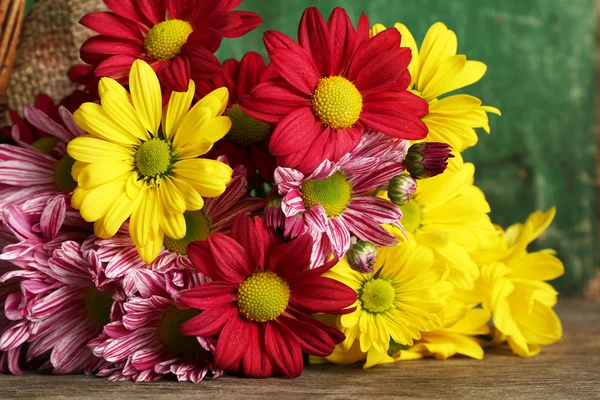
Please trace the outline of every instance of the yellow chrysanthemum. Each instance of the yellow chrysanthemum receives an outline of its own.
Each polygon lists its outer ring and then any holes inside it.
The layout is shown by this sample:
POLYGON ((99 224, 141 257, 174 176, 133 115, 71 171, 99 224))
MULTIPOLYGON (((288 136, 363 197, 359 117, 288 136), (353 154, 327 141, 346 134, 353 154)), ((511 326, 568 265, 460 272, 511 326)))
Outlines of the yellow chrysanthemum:
POLYGON ((545 212, 535 211, 524 224, 516 224, 507 229, 504 235, 504 240, 499 257, 481 267, 481 276, 476 286, 481 293, 483 308, 492 312, 494 327, 508 342, 514 353, 522 357, 534 356, 540 352, 540 345, 552 344, 562 337, 562 327, 559 319, 552 308, 557 302, 557 293, 551 285, 545 282, 561 276, 564 272, 564 266, 551 249, 531 253, 527 252, 527 246, 542 234, 552 221, 555 215, 555 209, 553 208, 545 212))
POLYGON ((445 310, 447 306, 446 300, 452 291, 452 286, 447 280, 447 268, 439 263, 429 254, 419 251, 418 247, 409 245, 377 249, 378 253, 374 268, 376 272, 371 274, 362 274, 351 269, 345 258, 325 275, 346 284, 357 292, 356 310, 352 313, 341 316, 337 322, 338 327, 347 337, 340 345, 343 351, 349 351, 356 339, 362 352, 367 352, 372 348, 382 352, 388 352, 391 340, 398 344, 412 345, 414 340, 420 339, 422 332, 438 329, 442 326, 445 310))
POLYGON ((142 60, 133 62, 129 79, 130 94, 117 82, 109 78, 102 78, 99 85, 101 104, 85 103, 74 114, 74 121, 89 134, 71 140, 67 148, 68 154, 76 160, 71 173, 78 184, 72 198, 72 204, 87 222, 94 222, 96 236, 103 238, 113 237, 128 217, 130 234, 143 261, 152 262, 160 251, 165 234, 174 239, 180 239, 187 233, 183 212, 202 209, 204 202, 202 197, 216 197, 223 193, 232 175, 231 167, 218 161, 197 158, 209 151, 215 142, 222 138, 231 127, 230 119, 222 115, 228 100, 227 88, 217 89, 202 99, 190 110, 195 91, 194 81, 190 81, 187 92, 173 92, 163 113, 160 83, 153 69, 142 60))
MULTIPOLYGON (((456 54, 458 45, 456 35, 439 21, 430 27, 421 46, 420 51, 412 34, 403 24, 397 22, 394 26, 402 35, 401 46, 412 49, 412 60, 408 68, 411 75, 411 83, 409 89, 429 102, 429 113, 422 119, 429 129, 427 141, 444 142, 449 143, 455 151, 459 152, 476 144, 478 140, 475 128, 483 128, 488 134, 490 131, 487 113, 501 114, 497 108, 483 105, 478 98, 464 94, 454 95, 442 98, 440 96, 475 83, 483 77, 487 68, 482 62, 469 60, 463 54, 456 54)), ((370 32, 373 36, 386 29, 382 24, 375 24, 370 32)))

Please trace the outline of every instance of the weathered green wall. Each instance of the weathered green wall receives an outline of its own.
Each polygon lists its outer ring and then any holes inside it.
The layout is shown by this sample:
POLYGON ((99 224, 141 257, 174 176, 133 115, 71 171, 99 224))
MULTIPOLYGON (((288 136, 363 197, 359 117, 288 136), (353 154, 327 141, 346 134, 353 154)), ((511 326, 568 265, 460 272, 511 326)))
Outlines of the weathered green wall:
POLYGON ((355 21, 361 11, 366 12, 372 23, 381 22, 389 26, 398 20, 404 22, 420 41, 431 23, 443 21, 458 34, 460 52, 467 54, 469 58, 486 62, 489 68, 484 80, 469 88, 468 92, 501 109, 503 117, 491 116, 492 135, 487 136, 482 131, 480 145, 466 152, 466 158, 475 162, 477 167, 477 183, 486 193, 491 204, 493 221, 505 226, 525 219, 530 211, 557 206, 558 215, 553 225, 538 243, 538 248, 555 248, 567 267, 567 274, 557 284, 563 293, 578 293, 595 270, 597 246, 594 193, 596 146, 593 124, 595 52, 594 43, 595 17, 595 0, 245 0, 242 8, 261 13, 265 23, 256 31, 239 40, 227 41, 220 53, 221 58, 241 57, 246 50, 262 51, 262 33, 268 29, 277 29, 294 37, 303 8, 316 4, 327 15, 336 4, 345 7, 355 21))

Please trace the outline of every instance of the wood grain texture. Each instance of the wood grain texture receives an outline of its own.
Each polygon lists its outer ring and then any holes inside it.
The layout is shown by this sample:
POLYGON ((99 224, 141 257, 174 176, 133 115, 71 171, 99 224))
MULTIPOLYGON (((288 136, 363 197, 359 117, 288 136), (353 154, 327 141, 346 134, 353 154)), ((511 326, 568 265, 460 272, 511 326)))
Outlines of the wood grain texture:
POLYGON ((507 399, 528 398, 567 399, 600 398, 600 303, 589 303, 578 300, 564 300, 559 303, 557 310, 564 324, 564 337, 561 342, 543 348, 540 356, 522 360, 512 355, 508 349, 497 349, 482 361, 476 361, 465 358, 454 358, 446 361, 424 360, 406 362, 363 370, 358 366, 308 366, 301 377, 294 380, 280 379, 253 380, 227 377, 214 381, 206 381, 197 385, 167 381, 144 384, 122 383, 110 383, 101 378, 81 376, 47 376, 30 373, 24 376, 0 376, 0 398, 49 399, 76 398, 129 399, 193 399, 208 398, 245 399, 270 397, 283 398, 330 399, 345 398, 429 398, 436 399, 459 398, 484 398, 507 399))
POLYGON ((468 58, 485 62, 489 66, 485 78, 465 91, 501 109, 503 117, 490 116, 491 136, 481 132, 479 145, 465 153, 465 158, 475 162, 477 167, 476 182, 485 192, 491 205, 494 222, 504 226, 525 220, 530 212, 556 205, 558 210, 557 218, 547 233, 537 244, 537 248, 555 248, 565 264, 568 273, 556 283, 564 293, 579 293, 597 268, 597 236, 595 218, 596 203, 594 190, 596 155, 594 130, 595 0, 449 0, 244 0, 241 7, 260 13, 265 21, 263 25, 243 38, 224 41, 219 54, 221 58, 240 57, 248 50, 262 51, 262 33, 269 29, 280 30, 294 38, 303 8, 317 5, 326 16, 337 5, 345 7, 355 22, 362 11, 366 12, 372 22, 383 22, 387 27, 398 21, 405 23, 420 42, 429 26, 440 20, 455 31, 459 39, 459 52, 467 54, 468 58))

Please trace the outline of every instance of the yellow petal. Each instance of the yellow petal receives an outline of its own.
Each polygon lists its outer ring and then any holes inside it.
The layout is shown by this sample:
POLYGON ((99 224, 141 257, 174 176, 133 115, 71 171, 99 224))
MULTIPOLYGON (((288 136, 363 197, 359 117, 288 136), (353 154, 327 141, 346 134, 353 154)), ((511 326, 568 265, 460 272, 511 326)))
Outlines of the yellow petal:
POLYGON ((108 161, 129 161, 133 160, 134 152, 120 145, 96 138, 90 135, 85 135, 76 138, 69 142, 67 146, 67 151, 70 156, 76 160, 88 163, 108 161))
POLYGON ((79 210, 83 201, 89 192, 91 190, 87 189, 84 189, 80 187, 77 187, 74 191, 72 196, 71 199, 71 205, 74 209, 79 210))
POLYGON ((411 61, 409 65, 408 69, 411 75, 411 83, 410 87, 413 87, 417 81, 419 72, 420 62, 419 51, 415 40, 412 34, 405 25, 397 22, 394 26, 402 35, 400 47, 408 47, 411 49, 412 57, 411 61))
POLYGON ((416 88, 420 91, 425 87, 439 68, 442 62, 448 57, 455 55, 457 50, 457 39, 455 33, 447 28, 445 24, 438 22, 431 26, 426 35, 422 44, 420 52, 420 69, 416 88))
POLYGON ((423 97, 429 99, 435 98, 443 94, 462 88, 478 81, 483 77, 487 69, 486 65, 478 61, 467 61, 466 56, 462 55, 457 55, 446 58, 442 61, 438 69, 427 83, 422 92, 423 97))
POLYGON ((143 261, 148 264, 152 263, 156 258, 160 252, 162 247, 164 237, 164 233, 162 231, 158 231, 156 235, 156 239, 149 241, 144 247, 136 246, 138 253, 143 261))
POLYGON ((177 143, 174 143, 175 148, 179 148, 179 156, 183 158, 192 158, 204 154, 210 150, 211 143, 216 142, 224 137, 229 131, 231 127, 231 121, 229 117, 222 116, 206 120, 198 119, 189 124, 184 121, 176 134, 177 143))
POLYGON ((93 188, 97 186, 102 185, 110 181, 117 180, 125 174, 131 174, 133 169, 130 163, 122 162, 102 162, 98 163, 91 163, 81 170, 78 177, 78 185, 84 188, 93 188))
POLYGON ((82 129, 96 137, 106 140, 113 143, 129 147, 134 146, 140 143, 138 139, 117 122, 110 117, 101 105, 94 103, 84 103, 73 115, 73 119, 82 129))
POLYGON ((230 182, 232 174, 232 169, 227 165, 216 160, 200 159, 191 159, 177 162, 174 166, 173 171, 175 177, 184 180, 189 184, 203 197, 216 197, 222 194, 225 190, 226 184, 230 182))
POLYGON ((140 196, 143 196, 138 206, 132 213, 129 226, 130 230, 130 234, 133 241, 138 247, 145 247, 149 241, 156 240, 159 230, 160 218, 161 212, 159 203, 157 197, 157 192, 156 188, 147 188, 140 193, 140 196))
POLYGON ((131 97, 125 88, 115 80, 108 77, 104 77, 100 79, 98 86, 98 90, 100 97, 108 91, 115 91, 119 93, 121 98, 126 99, 131 103, 131 97))
POLYGON ((195 106, 202 107, 206 107, 210 109, 213 117, 215 117, 223 114, 227 106, 229 95, 228 89, 225 86, 220 88, 216 89, 208 94, 199 101, 195 106))
POLYGON ((172 92, 167 108, 166 112, 164 115, 163 127, 166 138, 170 139, 177 130, 184 117, 188 112, 194 96, 195 90, 195 86, 194 81, 190 80, 187 92, 172 92))
POLYGON ((190 211, 194 211, 202 209, 204 205, 204 201, 202 198, 194 188, 183 180, 172 177, 168 178, 178 190, 182 196, 186 204, 186 210, 190 211))
POLYGON ((185 116, 173 136, 173 145, 175 149, 181 148, 189 142, 195 135, 199 135, 202 130, 203 125, 207 124, 213 117, 211 110, 207 107, 198 107, 197 103, 185 116))
POLYGON ((160 84, 155 72, 147 63, 141 60, 135 60, 130 71, 129 82, 133 104, 142 123, 146 130, 150 132, 155 136, 158 134, 158 129, 161 121, 162 111, 162 97, 160 84))
POLYGON ((557 208, 553 207, 545 212, 539 211, 541 210, 536 211, 529 216, 527 221, 532 224, 533 229, 532 236, 532 240, 536 239, 549 227, 553 220, 556 214, 556 209, 557 208))
POLYGON ((386 30, 387 29, 384 25, 380 23, 375 23, 377 24, 374 24, 370 31, 370 37, 373 37, 378 34, 386 30))
POLYGON ((89 222, 92 222, 104 217, 107 212, 118 198, 124 193, 127 179, 122 179, 109 182, 90 190, 82 201, 80 212, 83 219, 89 222))
POLYGON ((122 225, 131 215, 140 202, 140 199, 131 199, 126 193, 122 193, 107 212, 105 216, 102 220, 103 231, 107 236, 105 237, 111 237, 115 235, 122 225))
POLYGON ((168 212, 183 213, 186 209, 186 205, 185 200, 177 188, 173 183, 169 177, 165 177, 161 182, 158 190, 163 205, 168 212))
POLYGON ((78 182, 78 179, 79 175, 84 168, 90 164, 79 161, 75 161, 73 164, 71 171, 71 176, 74 181, 78 182))
POLYGON ((513 261, 508 265, 512 271, 511 276, 521 279, 537 280, 548 281, 556 278, 564 274, 564 267, 561 261, 553 255, 547 253, 535 252, 524 256, 513 261))
POLYGON ((140 121, 137 113, 126 94, 119 91, 110 90, 105 92, 101 98, 102 107, 106 112, 114 121, 118 121, 119 125, 125 130, 131 134, 142 140, 149 140, 150 136, 148 132, 140 121))
POLYGON ((207 153, 212 149, 214 144, 212 141, 204 140, 195 140, 177 149, 177 157, 181 159, 185 159, 194 158, 201 156, 207 153))

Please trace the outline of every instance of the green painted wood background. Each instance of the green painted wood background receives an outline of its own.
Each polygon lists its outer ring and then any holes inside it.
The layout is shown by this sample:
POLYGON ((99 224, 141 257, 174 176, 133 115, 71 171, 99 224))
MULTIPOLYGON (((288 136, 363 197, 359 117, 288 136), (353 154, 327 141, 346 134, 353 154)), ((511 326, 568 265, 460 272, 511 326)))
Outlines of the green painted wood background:
POLYGON ((595 13, 595 0, 283 0, 244 0, 242 8, 260 13, 264 20, 263 26, 241 39, 226 41, 219 53, 221 58, 240 57, 249 49, 263 52, 262 33, 268 29, 277 29, 294 37, 303 8, 314 5, 328 15, 335 5, 344 6, 355 21, 362 10, 366 12, 372 23, 381 22, 388 26, 397 21, 405 23, 420 42, 431 23, 442 21, 457 33, 459 40, 459 52, 467 54, 468 58, 483 61, 488 65, 488 72, 482 81, 469 88, 468 92, 501 109, 503 117, 490 116, 492 135, 481 132, 479 146, 466 151, 465 158, 476 163, 476 182, 485 192, 492 207, 492 220, 504 226, 524 220, 531 211, 556 205, 558 211, 556 221, 535 247, 556 249, 567 269, 567 274, 556 283, 563 293, 578 294, 597 268, 597 231, 594 187, 596 166, 596 143, 594 131, 595 13))

